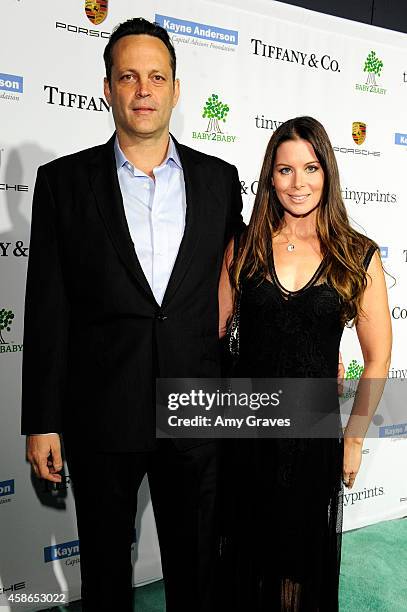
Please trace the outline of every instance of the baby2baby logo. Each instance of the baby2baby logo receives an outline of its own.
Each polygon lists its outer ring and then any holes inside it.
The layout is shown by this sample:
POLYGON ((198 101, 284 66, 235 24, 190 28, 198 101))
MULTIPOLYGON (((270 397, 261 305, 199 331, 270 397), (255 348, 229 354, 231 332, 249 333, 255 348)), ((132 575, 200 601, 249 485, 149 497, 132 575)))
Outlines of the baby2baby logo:
POLYGON ((367 78, 365 83, 356 83, 355 88, 359 91, 367 93, 386 94, 386 89, 378 86, 376 79, 376 77, 380 77, 384 65, 382 60, 377 56, 375 51, 371 50, 365 60, 363 70, 367 74, 367 78))
POLYGON ((23 345, 7 342, 7 338, 6 333, 11 331, 11 327, 14 319, 14 314, 12 311, 5 308, 0 308, 0 354, 5 353, 10 353, 21 352, 23 345))
POLYGON ((223 132, 221 128, 226 121, 230 108, 228 104, 222 102, 219 98, 218 94, 213 93, 206 101, 202 111, 202 118, 208 120, 207 129, 203 132, 192 131, 192 138, 200 140, 214 141, 218 142, 233 143, 237 140, 237 137, 223 132))

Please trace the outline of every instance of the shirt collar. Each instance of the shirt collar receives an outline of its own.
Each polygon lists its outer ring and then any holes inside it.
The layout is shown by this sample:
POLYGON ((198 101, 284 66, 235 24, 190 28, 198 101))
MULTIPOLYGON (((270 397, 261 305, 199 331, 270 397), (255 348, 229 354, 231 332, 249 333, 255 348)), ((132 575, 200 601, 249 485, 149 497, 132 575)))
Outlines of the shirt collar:
MULTIPOLYGON (((121 149, 119 144, 117 135, 116 134, 114 145, 114 151, 116 163, 117 172, 121 167, 125 166, 129 167, 134 173, 136 175, 146 175, 142 171, 135 167, 132 163, 128 161, 125 155, 121 149)), ((170 134, 169 139, 169 144, 167 154, 160 167, 170 164, 171 161, 173 163, 182 170, 182 165, 174 142, 170 134)))

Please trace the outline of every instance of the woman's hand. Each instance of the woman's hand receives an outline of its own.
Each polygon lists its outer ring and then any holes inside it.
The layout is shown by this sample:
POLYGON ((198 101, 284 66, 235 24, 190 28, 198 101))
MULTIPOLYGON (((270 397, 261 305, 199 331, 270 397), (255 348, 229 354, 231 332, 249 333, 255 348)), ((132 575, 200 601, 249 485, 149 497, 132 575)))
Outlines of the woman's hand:
POLYGON ((356 478, 356 476, 360 468, 362 456, 363 440, 345 436, 344 441, 343 479, 343 481, 346 487, 350 489, 352 488, 356 478))

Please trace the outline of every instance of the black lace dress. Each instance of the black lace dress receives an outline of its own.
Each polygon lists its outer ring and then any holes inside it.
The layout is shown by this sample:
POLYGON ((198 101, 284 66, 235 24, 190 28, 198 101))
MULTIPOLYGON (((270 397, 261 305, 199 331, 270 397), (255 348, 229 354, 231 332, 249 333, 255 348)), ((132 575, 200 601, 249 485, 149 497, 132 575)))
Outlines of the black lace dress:
MULTIPOLYGON (((222 529, 220 578, 221 584, 220 609, 236 612, 266 612, 290 611, 335 612, 338 608, 338 589, 341 549, 343 488, 342 481, 343 441, 339 437, 320 439, 248 439, 226 440, 222 441, 222 529)), ((240 305, 240 349, 234 377, 256 377, 337 378, 339 348, 343 329, 340 317, 339 294, 324 282, 324 261, 302 290, 289 292, 279 284, 271 255, 270 268, 271 280, 258 281, 252 278, 243 283, 240 305)), ((331 411, 339 411, 339 403, 336 393, 331 411)), ((366 268, 375 250, 371 249, 365 260, 366 268)))

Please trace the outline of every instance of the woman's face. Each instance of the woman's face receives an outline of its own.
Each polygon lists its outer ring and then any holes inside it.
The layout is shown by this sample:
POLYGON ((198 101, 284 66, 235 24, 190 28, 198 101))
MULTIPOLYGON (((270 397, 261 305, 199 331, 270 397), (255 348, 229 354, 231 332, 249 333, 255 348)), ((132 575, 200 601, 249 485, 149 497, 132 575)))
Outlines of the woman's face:
POLYGON ((277 149, 273 171, 273 183, 277 197, 285 210, 295 216, 301 216, 307 214, 318 205, 321 200, 324 182, 324 173, 312 146, 308 141, 301 139, 284 141, 277 149))

